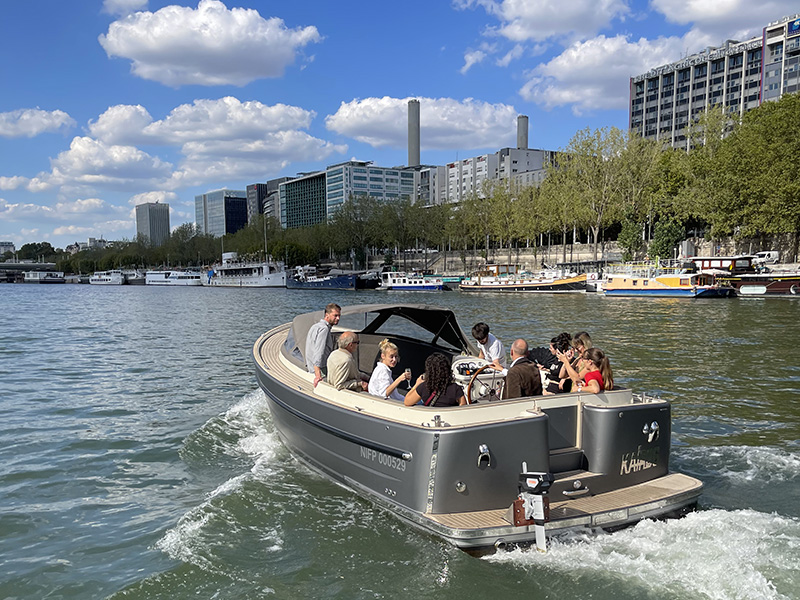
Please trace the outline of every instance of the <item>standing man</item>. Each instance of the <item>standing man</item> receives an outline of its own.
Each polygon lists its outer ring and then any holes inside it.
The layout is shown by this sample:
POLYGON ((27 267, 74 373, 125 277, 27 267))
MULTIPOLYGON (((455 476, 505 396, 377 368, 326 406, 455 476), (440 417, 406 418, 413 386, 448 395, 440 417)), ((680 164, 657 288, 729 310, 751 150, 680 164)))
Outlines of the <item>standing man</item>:
POLYGON ((353 331, 346 331, 340 335, 337 341, 338 348, 331 353, 327 361, 327 381, 338 390, 347 389, 360 392, 368 390, 368 383, 362 378, 353 355, 357 349, 359 342, 358 336, 353 331))
POLYGON ((501 399, 510 399, 538 395, 542 395, 542 382, 539 369, 528 357, 528 343, 521 338, 514 341, 511 346, 511 355, 512 363, 507 373, 501 399))
POLYGON ((310 328, 307 335, 305 345, 305 354, 307 370, 315 375, 313 384, 314 388, 326 374, 326 366, 327 360, 334 348, 331 328, 339 322, 341 314, 341 307, 333 302, 325 307, 324 317, 310 328))
POLYGON ((506 366, 507 362, 504 347, 501 341, 489 332, 489 327, 486 323, 480 322, 473 326, 472 330, 472 334, 478 345, 480 351, 479 358, 487 360, 493 365, 496 370, 503 370, 506 366))

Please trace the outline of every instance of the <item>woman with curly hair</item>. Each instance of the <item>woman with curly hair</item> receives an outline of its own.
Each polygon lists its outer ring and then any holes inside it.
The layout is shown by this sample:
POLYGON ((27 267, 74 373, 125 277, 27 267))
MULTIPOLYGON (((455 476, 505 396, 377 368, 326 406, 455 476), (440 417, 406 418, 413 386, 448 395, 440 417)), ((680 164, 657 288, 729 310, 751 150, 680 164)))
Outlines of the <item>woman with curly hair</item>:
POLYGON ((453 382, 450 361, 443 353, 433 353, 425 360, 425 373, 420 375, 412 389, 408 391, 404 399, 404 405, 411 406, 420 403, 425 406, 433 406, 437 407, 466 405, 467 403, 462 387, 453 382))

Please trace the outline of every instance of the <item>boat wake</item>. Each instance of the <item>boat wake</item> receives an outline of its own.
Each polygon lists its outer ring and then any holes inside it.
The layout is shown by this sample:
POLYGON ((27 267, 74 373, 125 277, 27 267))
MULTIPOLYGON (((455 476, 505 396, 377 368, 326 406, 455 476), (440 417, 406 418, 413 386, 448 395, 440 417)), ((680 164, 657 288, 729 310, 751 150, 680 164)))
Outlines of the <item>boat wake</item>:
POLYGON ((732 483, 737 484, 756 482, 760 484, 773 484, 793 481, 800 477, 800 454, 773 447, 731 446, 675 448, 674 454, 680 465, 680 470, 697 472, 713 468, 714 475, 727 479, 732 483))
POLYGON ((639 591, 631 597, 684 597, 722 599, 773 599, 796 598, 800 583, 800 519, 749 510, 729 511, 716 509, 691 513, 684 518, 665 521, 644 521, 633 527, 610 534, 570 534, 553 539, 546 555, 530 550, 516 550, 488 556, 485 560, 517 565, 523 568, 549 569, 574 576, 565 579, 579 586, 599 591, 602 587, 619 588, 620 579, 628 589, 639 591))
MULTIPOLYGON (((218 550, 220 530, 234 535, 237 529, 250 529, 254 525, 241 517, 242 504, 264 481, 277 474, 283 461, 281 457, 286 451, 271 426, 264 392, 259 390, 249 393, 223 415, 211 419, 205 425, 188 437, 181 454, 186 461, 210 463, 219 468, 240 468, 244 465, 250 465, 249 470, 224 481, 206 495, 204 502, 189 510, 154 546, 174 559, 193 564, 214 573, 219 562, 218 550), (236 465, 228 464, 232 459, 236 465)), ((261 548, 267 553, 282 550, 282 535, 276 528, 258 523, 258 533, 261 548)))

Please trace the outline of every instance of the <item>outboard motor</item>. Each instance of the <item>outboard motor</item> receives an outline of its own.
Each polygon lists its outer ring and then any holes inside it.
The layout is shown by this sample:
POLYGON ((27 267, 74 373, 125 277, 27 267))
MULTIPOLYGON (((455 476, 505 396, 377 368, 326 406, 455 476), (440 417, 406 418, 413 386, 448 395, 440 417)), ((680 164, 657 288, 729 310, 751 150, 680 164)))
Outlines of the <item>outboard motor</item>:
POLYGON ((545 524, 549 519, 549 501, 548 492, 554 480, 553 474, 548 472, 527 472, 527 463, 522 462, 522 471, 519 476, 519 496, 513 503, 514 526, 534 524, 534 528, 537 550, 545 553, 547 549, 545 529, 545 524))

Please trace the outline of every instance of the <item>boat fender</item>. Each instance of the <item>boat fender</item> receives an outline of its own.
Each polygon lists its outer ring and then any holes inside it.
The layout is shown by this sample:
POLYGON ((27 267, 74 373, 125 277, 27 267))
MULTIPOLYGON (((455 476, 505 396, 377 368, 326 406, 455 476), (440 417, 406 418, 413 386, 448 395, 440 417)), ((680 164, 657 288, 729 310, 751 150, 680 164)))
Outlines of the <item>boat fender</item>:
POLYGON ((800 294, 800 287, 799 289, 797 285, 792 285, 790 288, 790 293, 793 295, 797 295, 799 292, 800 294))

